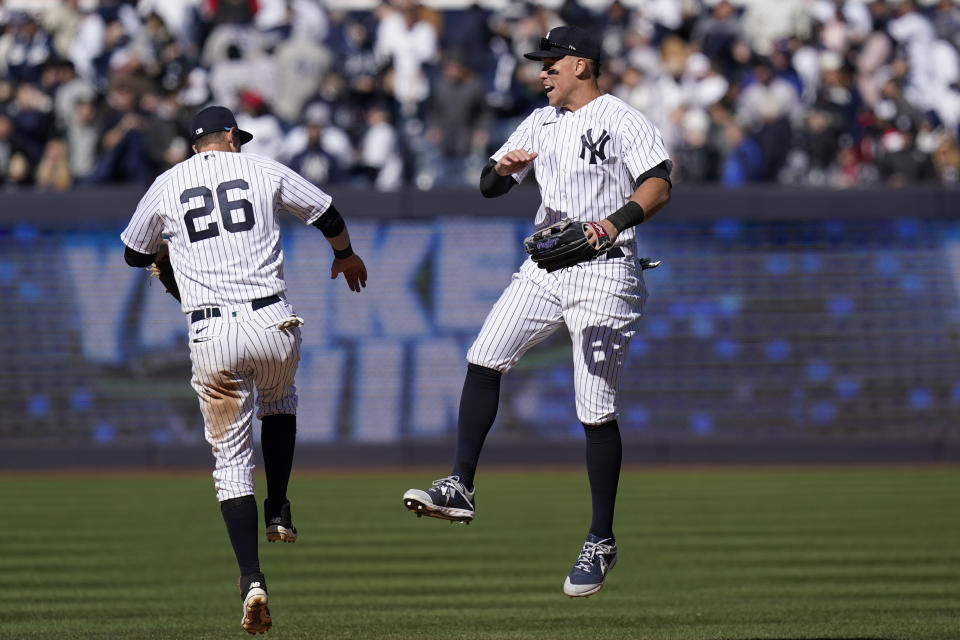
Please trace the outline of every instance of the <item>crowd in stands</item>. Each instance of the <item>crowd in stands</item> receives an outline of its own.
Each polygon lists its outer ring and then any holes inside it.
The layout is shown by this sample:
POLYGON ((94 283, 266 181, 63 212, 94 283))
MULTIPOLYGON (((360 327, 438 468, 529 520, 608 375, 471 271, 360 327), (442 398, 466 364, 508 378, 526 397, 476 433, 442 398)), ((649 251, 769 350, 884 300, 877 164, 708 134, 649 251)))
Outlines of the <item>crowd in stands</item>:
POLYGON ((239 127, 255 135, 244 150, 277 158, 321 185, 343 184, 385 190, 476 185, 482 166, 530 109, 545 105, 538 64, 522 58, 550 28, 576 23, 598 35, 605 52, 600 78, 601 88, 638 108, 660 128, 675 163, 673 182, 736 185, 761 183, 842 188, 883 184, 960 184, 960 0, 614 0, 605 4, 510 2, 443 11, 412 0, 389 0, 365 12, 330 8, 315 0, 8 0, 0 6, 0 181, 4 188, 65 189, 81 185, 144 183, 190 154, 189 121, 205 104, 223 104, 236 111, 239 127))

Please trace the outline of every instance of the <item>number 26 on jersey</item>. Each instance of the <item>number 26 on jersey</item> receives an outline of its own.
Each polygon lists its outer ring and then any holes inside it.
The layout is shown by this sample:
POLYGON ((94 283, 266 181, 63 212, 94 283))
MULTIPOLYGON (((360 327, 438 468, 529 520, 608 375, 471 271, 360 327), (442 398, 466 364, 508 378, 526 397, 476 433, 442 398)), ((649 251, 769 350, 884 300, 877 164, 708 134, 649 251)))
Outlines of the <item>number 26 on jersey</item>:
POLYGON ((202 198, 203 202, 202 206, 189 209, 184 215, 184 220, 191 243, 214 237, 220 235, 220 226, 215 219, 210 219, 204 228, 198 228, 197 222, 212 215, 214 208, 218 208, 223 227, 229 233, 237 233, 251 229, 255 222, 252 203, 244 198, 229 200, 228 191, 235 189, 249 190, 249 184, 242 178, 221 183, 216 189, 216 203, 213 194, 207 186, 189 188, 183 191, 180 197, 181 203, 188 204, 196 198, 202 198))

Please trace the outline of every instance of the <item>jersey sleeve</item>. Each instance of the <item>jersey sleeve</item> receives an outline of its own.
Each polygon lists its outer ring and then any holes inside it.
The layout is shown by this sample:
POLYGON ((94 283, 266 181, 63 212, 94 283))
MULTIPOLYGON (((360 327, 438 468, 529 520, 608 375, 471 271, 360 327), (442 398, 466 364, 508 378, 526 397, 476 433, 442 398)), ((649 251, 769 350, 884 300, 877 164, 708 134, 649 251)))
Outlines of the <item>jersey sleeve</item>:
POLYGON ((279 185, 276 204, 301 220, 306 224, 311 224, 319 219, 329 207, 332 201, 332 197, 295 171, 277 162, 272 162, 273 168, 279 174, 279 185))
POLYGON ((621 121, 619 130, 622 143, 622 159, 632 179, 635 183, 639 177, 657 165, 666 162, 668 169, 672 169, 672 161, 669 157, 660 132, 654 125, 641 114, 637 112, 629 112, 621 121))
POLYGON ((159 249, 163 231, 163 219, 160 211, 162 200, 162 190, 156 181, 140 201, 130 221, 121 234, 121 239, 126 246, 139 253, 146 254, 155 254, 159 249))
MULTIPOLYGON (((491 156, 491 160, 497 162, 510 151, 517 149, 523 149, 529 152, 533 151, 531 134, 534 112, 522 121, 502 146, 491 156)), ((521 171, 511 176, 519 183, 523 181, 533 166, 533 162, 521 171)))

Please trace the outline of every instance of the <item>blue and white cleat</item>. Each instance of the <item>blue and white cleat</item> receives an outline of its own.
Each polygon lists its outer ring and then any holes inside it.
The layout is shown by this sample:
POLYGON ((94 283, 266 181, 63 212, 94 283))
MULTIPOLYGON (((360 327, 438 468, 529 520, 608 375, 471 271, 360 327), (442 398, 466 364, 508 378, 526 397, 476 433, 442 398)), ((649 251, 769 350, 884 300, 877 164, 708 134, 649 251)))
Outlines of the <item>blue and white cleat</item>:
POLYGON ((467 524, 475 518, 475 489, 468 491, 457 476, 450 476, 432 482, 432 489, 425 491, 417 489, 409 489, 403 496, 404 506, 419 517, 426 516, 467 524))
POLYGON ((587 537, 577 561, 565 581, 563 589, 565 594, 571 597, 587 597, 597 592, 602 588, 607 574, 615 565, 617 558, 617 549, 615 539, 611 538, 602 539, 591 533, 587 537))

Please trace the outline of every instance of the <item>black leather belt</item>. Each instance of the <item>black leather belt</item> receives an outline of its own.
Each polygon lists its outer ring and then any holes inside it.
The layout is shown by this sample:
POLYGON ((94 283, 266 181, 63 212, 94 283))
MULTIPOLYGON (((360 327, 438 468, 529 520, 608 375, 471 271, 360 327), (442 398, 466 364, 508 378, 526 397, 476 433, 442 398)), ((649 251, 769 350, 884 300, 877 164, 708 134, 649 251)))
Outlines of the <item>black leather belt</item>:
MULTIPOLYGON (((208 307, 191 312, 190 317, 190 322, 193 323, 206 318, 215 317, 221 317, 222 313, 219 307, 208 307)), ((281 298, 277 295, 273 295, 267 297, 255 299, 250 302, 251 309, 255 311, 273 304, 280 302, 281 298)))
POLYGON ((621 247, 615 247, 605 253, 606 259, 613 258, 621 258, 625 257, 625 254, 621 247))

